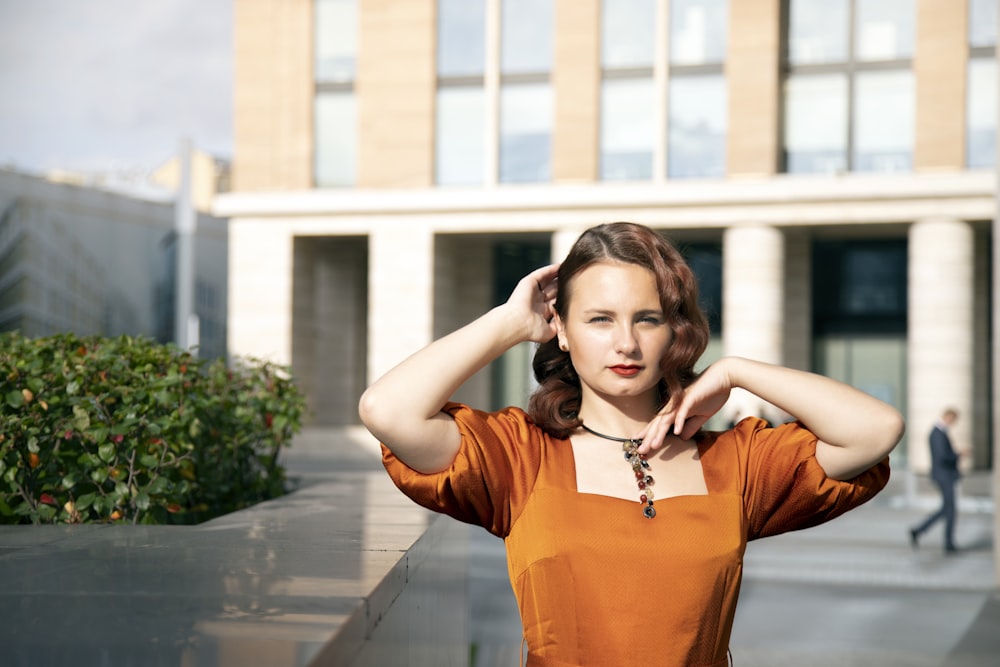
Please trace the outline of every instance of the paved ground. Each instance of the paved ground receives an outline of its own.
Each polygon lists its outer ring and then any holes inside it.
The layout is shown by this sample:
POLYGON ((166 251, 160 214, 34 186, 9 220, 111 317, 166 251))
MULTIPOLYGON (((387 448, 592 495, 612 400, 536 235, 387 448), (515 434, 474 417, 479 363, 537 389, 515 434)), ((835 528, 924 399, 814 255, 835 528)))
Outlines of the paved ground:
MULTIPOLYGON (((1000 665, 1000 594, 994 574, 992 504, 988 496, 965 497, 956 540, 963 550, 949 557, 942 552, 940 526, 924 537, 918 550, 910 548, 906 529, 933 507, 935 497, 923 494, 905 499, 897 487, 869 504, 823 526, 750 544, 745 561, 745 577, 731 644, 734 664, 739 667, 831 666, 983 667, 1000 665)), ((507 577, 502 543, 481 529, 471 528, 471 593, 473 612, 471 631, 477 649, 473 667, 517 666, 521 627, 507 577)), ((988 488, 988 478, 979 478, 977 494, 988 488)))

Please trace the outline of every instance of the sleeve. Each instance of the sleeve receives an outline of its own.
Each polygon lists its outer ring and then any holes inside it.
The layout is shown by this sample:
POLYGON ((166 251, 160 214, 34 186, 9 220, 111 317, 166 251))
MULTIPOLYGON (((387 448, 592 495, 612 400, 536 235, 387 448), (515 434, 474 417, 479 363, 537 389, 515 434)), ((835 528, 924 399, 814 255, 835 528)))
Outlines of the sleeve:
POLYGON ((884 488, 889 478, 889 462, 888 457, 853 479, 841 481, 828 477, 815 457, 817 437, 799 422, 790 422, 771 429, 763 420, 747 417, 734 428, 743 471, 743 496, 748 525, 748 539, 755 539, 818 525, 834 518, 868 501, 884 488))
POLYGON ((416 503, 464 522, 481 526, 499 537, 505 537, 537 476, 539 465, 540 432, 521 409, 509 408, 493 413, 481 412, 457 403, 450 403, 442 410, 456 420, 461 436, 459 453, 449 468, 438 473, 424 474, 411 469, 382 444, 383 464, 396 486, 416 503))

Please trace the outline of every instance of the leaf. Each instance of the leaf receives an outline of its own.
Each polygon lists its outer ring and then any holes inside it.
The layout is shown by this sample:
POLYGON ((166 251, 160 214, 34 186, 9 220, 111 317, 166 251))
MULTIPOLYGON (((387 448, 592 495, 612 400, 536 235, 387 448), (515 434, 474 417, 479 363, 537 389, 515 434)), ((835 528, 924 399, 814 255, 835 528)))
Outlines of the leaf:
POLYGON ((115 445, 112 443, 106 443, 99 446, 98 451, 98 455, 103 462, 108 463, 112 461, 115 457, 115 445))
POLYGON ((86 410, 81 405, 73 405, 73 412, 74 416, 73 423, 75 430, 80 431, 84 431, 90 427, 90 417, 86 410))
POLYGON ((73 488, 77 484, 78 480, 78 476, 75 472, 71 472, 63 477, 61 481, 63 488, 68 490, 73 488))
POLYGON ((6 403, 12 408, 17 409, 23 406, 24 401, 24 397, 19 391, 11 390, 6 394, 6 403))
POLYGON ((80 496, 76 502, 76 507, 77 511, 81 512, 91 506, 97 498, 97 493, 89 493, 80 496))
POLYGON ((169 481, 166 477, 159 477, 152 481, 147 488, 148 495, 160 495, 170 490, 171 485, 169 481))

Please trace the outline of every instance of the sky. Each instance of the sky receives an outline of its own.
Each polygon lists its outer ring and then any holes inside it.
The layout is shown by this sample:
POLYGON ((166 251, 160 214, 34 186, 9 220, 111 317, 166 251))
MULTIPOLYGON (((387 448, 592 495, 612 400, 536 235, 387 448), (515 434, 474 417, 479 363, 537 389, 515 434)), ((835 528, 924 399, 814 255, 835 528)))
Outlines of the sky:
POLYGON ((148 173, 175 155, 182 137, 188 137, 196 148, 227 160, 232 154, 232 0, 0 0, 0 167, 30 173, 53 170, 121 174, 148 173))

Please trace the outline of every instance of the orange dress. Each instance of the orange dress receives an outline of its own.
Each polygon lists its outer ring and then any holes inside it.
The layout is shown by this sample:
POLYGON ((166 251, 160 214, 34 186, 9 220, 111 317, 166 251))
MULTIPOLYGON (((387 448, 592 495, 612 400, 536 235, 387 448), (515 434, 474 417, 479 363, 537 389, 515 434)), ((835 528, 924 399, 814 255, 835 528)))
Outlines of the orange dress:
MULTIPOLYGON (((461 450, 449 469, 432 475, 414 472, 383 447, 383 462, 396 485, 418 504, 482 527, 505 540, 509 573, 524 628, 529 667, 608 666, 724 666, 741 582, 743 554, 748 540, 817 525, 867 501, 885 486, 889 476, 888 458, 850 482, 828 479, 814 457, 816 437, 797 422, 771 428, 762 420, 748 417, 728 432, 705 432, 696 437, 708 494, 656 499, 656 518, 644 519, 638 501, 577 492, 572 444, 548 436, 517 407, 487 414, 453 402, 444 409, 456 420, 462 436, 461 450)), ((632 474, 623 458, 623 474, 632 474)))

